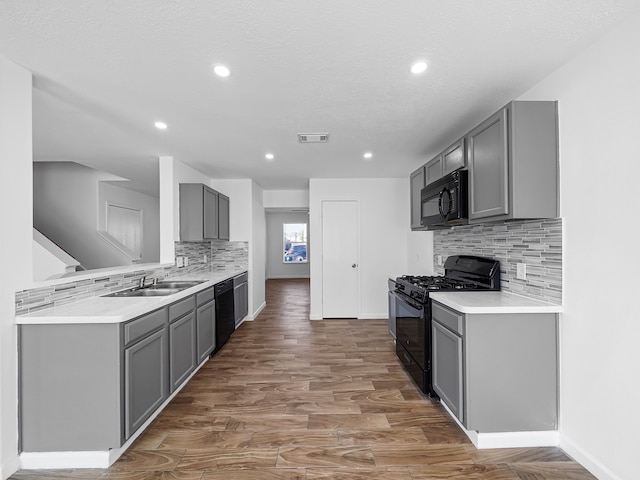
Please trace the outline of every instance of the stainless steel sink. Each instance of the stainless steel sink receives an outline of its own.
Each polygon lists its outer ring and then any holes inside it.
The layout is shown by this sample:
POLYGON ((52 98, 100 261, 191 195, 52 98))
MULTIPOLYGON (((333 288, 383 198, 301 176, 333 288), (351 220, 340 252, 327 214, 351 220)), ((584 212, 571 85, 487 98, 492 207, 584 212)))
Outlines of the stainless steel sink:
POLYGON ((105 297, 131 297, 162 296, 166 296, 174 294, 180 292, 184 288, 148 288, 136 288, 110 293, 112 294, 102 295, 105 297))
POLYGON ((174 289, 172 288, 184 289, 189 288, 195 286, 204 282, 205 281, 173 281, 169 280, 160 282, 145 288, 154 289, 164 289, 169 288, 174 289))

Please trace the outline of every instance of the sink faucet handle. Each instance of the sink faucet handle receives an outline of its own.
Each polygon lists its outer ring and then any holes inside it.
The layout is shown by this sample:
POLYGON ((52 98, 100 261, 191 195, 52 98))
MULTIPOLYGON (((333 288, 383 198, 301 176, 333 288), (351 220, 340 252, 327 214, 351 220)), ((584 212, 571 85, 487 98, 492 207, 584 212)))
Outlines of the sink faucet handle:
POLYGON ((139 287, 141 288, 145 286, 146 276, 146 275, 142 277, 141 278, 139 282, 139 287))

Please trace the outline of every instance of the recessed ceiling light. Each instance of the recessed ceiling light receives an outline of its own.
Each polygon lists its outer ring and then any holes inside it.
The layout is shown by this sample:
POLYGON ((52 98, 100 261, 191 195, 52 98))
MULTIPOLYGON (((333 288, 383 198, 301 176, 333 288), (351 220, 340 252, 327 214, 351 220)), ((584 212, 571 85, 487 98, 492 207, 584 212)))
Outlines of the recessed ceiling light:
POLYGON ((426 62, 422 61, 419 61, 414 63, 411 67, 411 72, 416 75, 425 72, 428 66, 426 62))
POLYGON ((215 65, 213 69, 214 72, 217 76, 222 77, 227 77, 231 74, 229 68, 224 65, 215 65))
POLYGON ((169 127, 168 126, 165 122, 157 121, 154 124, 155 127, 160 130, 165 130, 169 127))
POLYGON ((363 157, 366 159, 370 159, 374 156, 373 155, 371 152, 368 152, 364 153, 363 157))
POLYGON ((268 154, 265 154, 265 158, 268 160, 273 160, 275 158, 274 154, 270 153, 266 153, 268 154))

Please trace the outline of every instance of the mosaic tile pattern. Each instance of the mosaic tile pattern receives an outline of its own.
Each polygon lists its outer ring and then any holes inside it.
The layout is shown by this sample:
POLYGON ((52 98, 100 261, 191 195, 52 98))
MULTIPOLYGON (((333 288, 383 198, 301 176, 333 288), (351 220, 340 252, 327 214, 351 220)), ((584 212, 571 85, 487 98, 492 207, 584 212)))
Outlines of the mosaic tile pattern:
POLYGON ((434 264, 437 274, 444 274, 444 268, 437 265, 437 256, 442 254, 443 262, 449 255, 468 254, 498 259, 501 264, 501 284, 502 290, 553 303, 562 303, 562 219, 549 219, 547 220, 519 221, 496 224, 468 225, 434 232, 434 264), (516 279, 516 263, 525 263, 527 267, 527 280, 516 279))
POLYGON ((88 298, 99 296, 115 291, 136 286, 144 276, 161 279, 192 273, 200 273, 212 271, 237 270, 248 270, 248 242, 237 242, 216 241, 212 242, 176 242, 175 246, 176 256, 189 257, 189 266, 178 268, 174 266, 149 269, 142 269, 130 272, 74 281, 68 283, 43 287, 17 292, 15 296, 16 315, 22 315, 53 307, 67 304, 88 298), (204 261, 204 255, 207 255, 207 262, 204 261))

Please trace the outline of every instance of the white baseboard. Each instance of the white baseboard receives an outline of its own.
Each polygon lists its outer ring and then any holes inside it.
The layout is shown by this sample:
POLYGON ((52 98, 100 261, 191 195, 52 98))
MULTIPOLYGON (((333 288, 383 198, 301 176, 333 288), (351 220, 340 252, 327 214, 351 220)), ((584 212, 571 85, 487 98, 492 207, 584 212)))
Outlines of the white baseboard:
POLYGON ((20 469, 20 457, 16 454, 10 459, 3 462, 0 466, 0 479, 4 479, 8 478, 20 469))
POLYGON ((317 320, 323 320, 323 319, 322 315, 314 314, 310 314, 309 319, 310 320, 312 321, 317 320))
POLYGON ((185 382, 168 397, 165 401, 121 447, 103 451, 57 452, 21 452, 19 459, 19 469, 63 469, 86 468, 109 468, 130 446, 144 431, 151 423, 164 409, 209 359, 208 356, 191 374, 185 382))
POLYGON ((477 444, 473 444, 479 449, 503 448, 534 447, 547 447, 559 445, 559 435, 558 431, 529 431, 527 432, 510 432, 488 433, 476 433, 477 444))
POLYGON ((310 279, 310 275, 271 275, 266 278, 267 280, 274 279, 310 279))
POLYGON ((21 469, 31 470, 48 469, 95 468, 107 468, 110 466, 109 457, 109 451, 85 451, 81 452, 23 452, 20 456, 20 463, 21 469))
POLYGON ((587 453, 567 436, 563 434, 560 437, 560 443, 559 445, 561 449, 579 463, 598 479, 601 480, 623 480, 591 455, 587 453))
POLYGON ((385 313, 371 314, 360 314, 357 319, 372 320, 387 320, 388 318, 388 312, 383 312, 385 313))
POLYGON ((252 321, 256 319, 260 313, 266 306, 266 302, 264 300, 262 303, 256 310, 253 314, 246 317, 245 318, 243 321, 247 320, 252 321))
POLYGON ((477 449, 506 448, 531 447, 559 446, 559 432, 555 430, 551 431, 513 432, 481 433, 471 430, 467 430, 450 410, 445 403, 440 402, 444 408, 472 442, 477 449))

